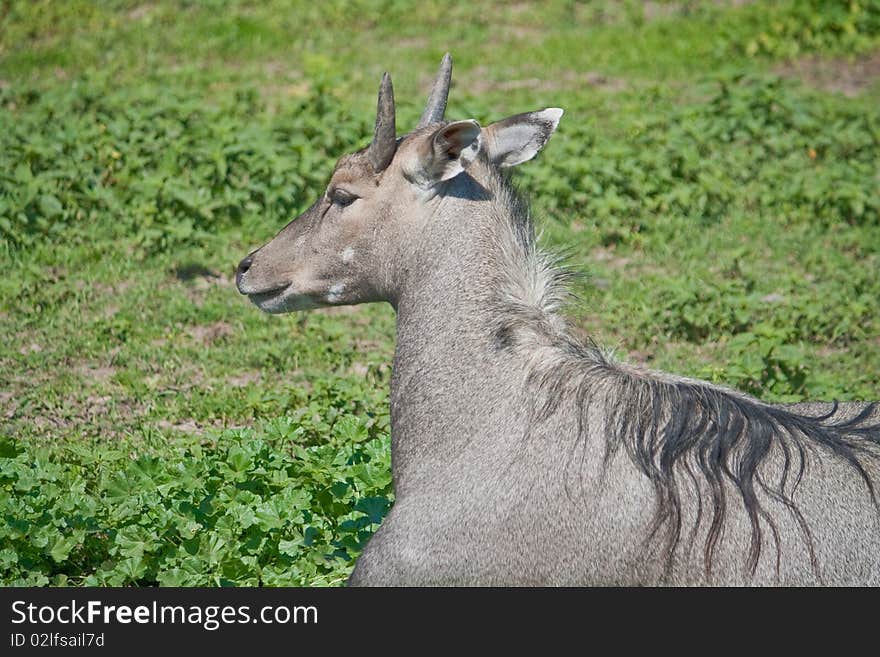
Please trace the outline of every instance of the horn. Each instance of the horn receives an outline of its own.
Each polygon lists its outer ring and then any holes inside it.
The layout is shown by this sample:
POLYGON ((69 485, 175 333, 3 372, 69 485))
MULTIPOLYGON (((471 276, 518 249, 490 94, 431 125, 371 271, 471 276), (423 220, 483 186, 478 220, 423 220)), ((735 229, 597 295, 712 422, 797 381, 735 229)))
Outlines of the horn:
POLYGON ((392 160, 396 149, 395 107, 392 82, 387 71, 383 76, 379 90, 374 138, 368 149, 368 156, 373 167, 376 172, 384 171, 392 160))
POLYGON ((446 53, 443 58, 435 81, 428 99, 427 105, 417 125, 417 129, 422 128, 426 126, 443 120, 447 103, 452 71, 452 59, 449 53, 446 53))

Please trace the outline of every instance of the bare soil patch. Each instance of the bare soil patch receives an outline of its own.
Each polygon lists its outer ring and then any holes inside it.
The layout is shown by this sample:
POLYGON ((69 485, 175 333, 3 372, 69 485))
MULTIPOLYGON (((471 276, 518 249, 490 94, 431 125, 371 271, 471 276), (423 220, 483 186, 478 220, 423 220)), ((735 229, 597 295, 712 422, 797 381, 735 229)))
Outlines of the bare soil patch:
POLYGON ((220 339, 232 336, 235 332, 235 327, 227 322, 221 320, 207 325, 197 325, 189 328, 188 333, 193 339, 207 346, 220 339))
POLYGON ((223 429, 222 423, 218 421, 210 422, 199 422, 191 418, 187 418, 175 421, 163 420, 156 422, 156 427, 163 430, 180 432, 192 435, 204 435, 208 429, 223 429))
POLYGON ((631 263, 631 259, 626 257, 622 257, 618 255, 612 250, 600 247, 593 250, 591 254, 591 260, 595 262, 602 262, 612 269, 619 269, 624 268, 631 263))
POLYGON ((128 11, 127 14, 128 19, 132 21, 138 21, 147 17, 151 13, 154 8, 154 4, 146 3, 137 6, 128 11))
POLYGON ((855 97, 880 80, 880 50, 869 55, 853 59, 849 58, 838 58, 828 59, 813 55, 786 62, 776 67, 775 72, 784 77, 799 79, 805 84, 823 90, 842 94, 848 97, 855 97))
POLYGON ((17 408, 17 403, 14 401, 16 396, 13 392, 0 391, 0 414, 7 418, 13 417, 17 408))
POLYGON ((93 384, 106 382, 116 374, 116 369, 111 366, 100 365, 91 363, 83 363, 74 367, 74 372, 87 382, 93 384))
POLYGON ((627 82, 621 78, 615 78, 596 71, 567 71, 551 78, 533 77, 505 80, 495 80, 491 78, 489 70, 485 67, 477 67, 468 76, 469 80, 463 83, 466 88, 477 94, 498 91, 509 91, 521 89, 526 89, 538 91, 555 91, 569 89, 573 86, 582 87, 591 87, 612 92, 622 91, 627 88, 627 82))
MULTIPOLYGON (((643 15, 646 21, 660 20, 688 14, 694 10, 693 3, 687 1, 679 2, 664 2, 653 0, 646 0, 643 3, 643 15)), ((752 3, 755 0, 714 0, 713 4, 721 8, 731 8, 735 9, 752 3)))
MULTIPOLYGON (((122 280, 112 284, 100 283, 95 283, 92 287, 97 294, 106 296, 115 297, 124 296, 131 288, 133 284, 131 280, 122 280)), ((83 280, 82 285, 87 285, 83 280)), ((78 287, 80 287, 80 282, 78 282, 78 287)))
POLYGON ((244 371, 237 374, 225 378, 227 384, 234 387, 246 387, 252 385, 261 381, 261 373, 258 371, 244 371))

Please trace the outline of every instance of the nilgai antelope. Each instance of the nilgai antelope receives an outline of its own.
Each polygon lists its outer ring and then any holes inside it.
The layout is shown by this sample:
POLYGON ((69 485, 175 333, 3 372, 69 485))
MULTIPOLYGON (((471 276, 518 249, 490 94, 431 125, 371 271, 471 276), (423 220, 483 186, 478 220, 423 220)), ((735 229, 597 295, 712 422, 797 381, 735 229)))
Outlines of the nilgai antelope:
POLYGON ((876 485, 880 462, 880 403, 774 405, 706 382, 638 369, 612 360, 593 344, 574 339, 559 311, 565 296, 565 273, 537 248, 529 210, 512 187, 504 170, 532 159, 551 137, 564 111, 552 108, 513 116, 484 127, 474 120, 444 120, 452 63, 446 55, 417 128, 398 138, 391 78, 382 78, 374 136, 368 147, 339 159, 324 195, 272 239, 240 261, 236 278, 238 290, 265 312, 276 313, 374 301, 388 301, 397 312, 397 337, 391 384, 392 464, 396 503, 359 558, 348 583, 355 585, 825 585, 880 584, 880 521, 876 485))

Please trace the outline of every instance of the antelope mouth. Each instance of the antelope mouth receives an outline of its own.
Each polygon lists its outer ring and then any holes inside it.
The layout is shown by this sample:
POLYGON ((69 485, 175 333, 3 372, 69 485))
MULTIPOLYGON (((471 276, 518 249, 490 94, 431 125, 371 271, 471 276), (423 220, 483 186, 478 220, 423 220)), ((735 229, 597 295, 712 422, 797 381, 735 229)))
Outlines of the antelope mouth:
POLYGON ((245 294, 252 303, 265 312, 272 314, 278 314, 300 310, 307 310, 319 307, 309 296, 296 293, 291 283, 267 290, 245 294))
POLYGON ((281 295, 291 287, 289 283, 280 286, 255 292, 247 292, 245 293, 252 302, 258 305, 262 302, 270 300, 281 295))

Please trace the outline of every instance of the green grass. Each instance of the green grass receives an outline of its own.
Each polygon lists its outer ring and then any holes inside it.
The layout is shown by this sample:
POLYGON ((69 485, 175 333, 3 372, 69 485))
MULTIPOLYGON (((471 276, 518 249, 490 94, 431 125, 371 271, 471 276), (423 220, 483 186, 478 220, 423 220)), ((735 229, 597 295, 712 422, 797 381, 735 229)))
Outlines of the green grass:
POLYGON ((785 59, 803 57, 839 69, 880 50, 880 2, 724 2, 498 3, 494 7, 400 0, 314 3, 280 2, 6 2, 0 7, 0 261, 6 274, 0 281, 0 427, 0 582, 7 584, 340 584, 391 502, 387 395, 395 320, 388 306, 372 306, 279 317, 264 316, 237 294, 230 278, 236 261, 306 207, 321 192, 336 157, 363 145, 370 135, 380 71, 393 73, 401 126, 414 124, 439 57, 449 49, 457 62, 449 116, 490 122, 511 113, 555 105, 567 109, 559 132, 542 155, 519 173, 549 247, 565 250, 573 266, 587 272, 570 313, 574 326, 633 362, 732 385, 771 400, 880 398, 880 193, 880 85, 867 79, 848 97, 781 76, 785 59))

